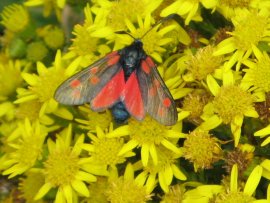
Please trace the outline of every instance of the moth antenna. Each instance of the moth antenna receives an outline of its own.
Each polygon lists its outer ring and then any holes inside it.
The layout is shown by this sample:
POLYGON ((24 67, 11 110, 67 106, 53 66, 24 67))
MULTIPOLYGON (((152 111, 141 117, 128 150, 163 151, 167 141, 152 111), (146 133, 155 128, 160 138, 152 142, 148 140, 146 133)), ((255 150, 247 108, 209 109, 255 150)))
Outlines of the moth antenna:
POLYGON ((117 31, 114 33, 119 34, 126 34, 133 38, 135 40, 137 39, 129 33, 125 31, 117 31))
POLYGON ((166 22, 166 21, 171 19, 177 16, 177 14, 172 14, 168 16, 167 16, 164 18, 160 20, 156 23, 145 33, 144 34, 141 38, 142 40, 143 38, 143 37, 147 35, 150 31, 158 25, 163 23, 166 22))
MULTIPOLYGON (((150 31, 158 25, 164 22, 166 22, 166 21, 176 17, 178 15, 176 14, 172 14, 162 19, 153 25, 149 30, 144 33, 144 35, 139 39, 143 39, 143 37, 147 35, 150 31)), ((114 33, 119 34, 126 34, 133 38, 135 40, 137 39, 129 33, 125 31, 117 31, 114 33)))

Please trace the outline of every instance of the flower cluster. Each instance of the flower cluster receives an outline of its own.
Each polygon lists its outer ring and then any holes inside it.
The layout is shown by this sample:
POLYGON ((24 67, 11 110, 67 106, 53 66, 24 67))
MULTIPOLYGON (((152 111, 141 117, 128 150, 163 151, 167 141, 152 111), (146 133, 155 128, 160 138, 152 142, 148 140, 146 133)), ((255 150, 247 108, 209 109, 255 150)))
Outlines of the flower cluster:
MULTIPOLYGON (((270 202, 270 161, 269 157, 270 129, 270 0, 95 0, 91 1, 65 0, 13 0, 0 2, 0 189, 0 202, 110 203, 139 203, 150 202, 175 203, 186 202, 236 203, 270 202), (148 114, 141 121, 132 116, 120 124, 115 120, 110 108, 98 113, 89 107, 91 90, 84 95, 86 101, 79 105, 70 106, 59 103, 55 98, 56 89, 70 77, 112 52, 123 49, 137 39, 141 40, 145 53, 152 58, 161 77, 171 94, 179 120, 172 126, 164 126, 148 114)), ((91 71, 104 68, 103 59, 91 71)), ((87 91, 87 83, 79 93, 87 91)), ((153 90, 153 98, 161 95, 153 90)), ((74 80, 71 85, 77 86, 78 81, 74 80)), ((154 101, 152 110, 158 109, 154 101)))

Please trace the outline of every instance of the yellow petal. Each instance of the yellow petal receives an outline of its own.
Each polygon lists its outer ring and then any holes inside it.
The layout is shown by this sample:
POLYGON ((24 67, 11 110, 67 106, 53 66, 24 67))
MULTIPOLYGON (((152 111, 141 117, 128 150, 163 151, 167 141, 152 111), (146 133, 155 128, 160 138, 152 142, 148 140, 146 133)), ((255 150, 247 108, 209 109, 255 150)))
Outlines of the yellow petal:
POLYGON ((254 136, 260 136, 261 138, 265 137, 265 136, 270 134, 270 125, 269 125, 264 128, 254 133, 254 136))
POLYGON ((259 165, 255 167, 249 176, 247 181, 245 185, 244 192, 246 194, 250 196, 252 196, 252 195, 255 191, 260 181, 262 174, 263 170, 261 166, 259 165))
POLYGON ((238 169, 237 164, 234 164, 231 171, 230 186, 230 191, 233 192, 237 192, 238 184, 238 169))
POLYGON ((39 199, 46 195, 52 187, 53 186, 49 183, 45 183, 39 190, 37 194, 35 196, 35 200, 39 199))
POLYGON ((150 154, 152 158, 154 165, 157 165, 158 163, 158 157, 155 145, 153 144, 152 144, 149 149, 150 154))
POLYGON ((220 87, 216 81, 211 74, 208 74, 207 77, 207 84, 211 92, 214 96, 216 96, 220 90, 220 87))
POLYGON ((124 154, 129 151, 130 151, 135 148, 138 144, 138 142, 134 140, 130 140, 129 142, 124 145, 118 154, 118 156, 120 156, 124 154))
POLYGON ((142 144, 141 153, 141 159, 143 166, 147 166, 148 161, 149 157, 149 145, 148 144, 144 144, 143 146, 142 144))
POLYGON ((90 193, 89 195, 89 190, 85 184, 85 183, 79 180, 74 180, 73 182, 72 180, 71 186, 72 184, 72 188, 80 194, 84 196, 89 197, 90 193))

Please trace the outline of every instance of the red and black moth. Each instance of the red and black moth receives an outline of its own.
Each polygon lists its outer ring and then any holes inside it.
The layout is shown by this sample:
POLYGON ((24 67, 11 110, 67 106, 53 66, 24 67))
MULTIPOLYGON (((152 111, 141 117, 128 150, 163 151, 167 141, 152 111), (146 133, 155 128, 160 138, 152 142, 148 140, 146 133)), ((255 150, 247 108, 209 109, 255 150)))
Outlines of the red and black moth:
POLYGON ((161 77, 151 57, 147 55, 143 49, 143 44, 140 39, 135 39, 132 44, 120 50, 111 53, 97 61, 85 69, 66 80, 58 88, 55 94, 55 98, 59 103, 69 105, 80 105, 86 103, 90 103, 90 108, 94 111, 103 111, 111 107, 111 109, 116 121, 121 122, 125 121, 130 115, 139 120, 143 120, 147 113, 163 125, 174 125, 177 121, 177 113, 175 103, 173 98, 161 77))

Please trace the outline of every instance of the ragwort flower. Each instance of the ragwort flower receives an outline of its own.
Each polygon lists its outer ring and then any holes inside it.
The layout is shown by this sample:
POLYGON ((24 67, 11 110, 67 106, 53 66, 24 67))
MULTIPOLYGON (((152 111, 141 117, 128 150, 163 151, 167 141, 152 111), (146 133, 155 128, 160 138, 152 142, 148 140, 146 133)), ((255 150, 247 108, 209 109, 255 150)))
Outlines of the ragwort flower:
POLYGON ((114 203, 124 203, 128 202, 141 203, 145 203, 149 200, 151 200, 151 194, 152 190, 147 190, 145 183, 146 179, 139 176, 135 177, 134 172, 133 166, 131 164, 127 164, 124 175, 119 177, 112 178, 109 182, 109 186, 106 190, 106 195, 109 202, 114 203))
POLYGON ((147 179, 146 183, 147 191, 151 191, 155 186, 156 182, 158 182, 158 183, 164 192, 169 192, 169 186, 170 186, 172 182, 174 177, 178 179, 179 180, 185 180, 187 179, 185 175, 180 169, 177 163, 180 157, 184 156, 181 150, 178 154, 162 146, 158 146, 157 148, 156 146, 156 152, 159 159, 157 164, 154 163, 152 159, 150 159, 147 165, 148 166, 140 167, 142 166, 142 162, 140 161, 134 164, 138 169, 142 169, 143 170, 138 176, 138 178, 147 179))
POLYGON ((96 15, 102 14, 101 18, 106 20, 106 25, 108 25, 108 27, 103 29, 112 32, 126 29, 126 25, 125 20, 130 20, 131 22, 135 22, 137 18, 138 15, 144 17, 150 13, 151 13, 159 6, 162 1, 160 0, 121 0, 117 1, 101 0, 97 0, 94 6, 93 10, 96 15), (132 13, 131 11, 132 8, 132 13))
POLYGON ((99 21, 99 20, 96 16, 95 20, 94 18, 89 5, 87 5, 84 9, 85 20, 83 24, 82 25, 78 24, 74 26, 74 29, 72 33, 73 33, 74 37, 72 40, 72 44, 69 49, 69 53, 65 54, 64 58, 72 58, 75 60, 79 60, 82 67, 86 67, 87 66, 93 62, 99 58, 97 57, 103 56, 109 52, 110 52, 110 48, 106 45, 104 43, 100 43, 100 41, 102 37, 99 33, 94 36, 94 34, 98 29, 103 27, 103 23, 99 21))
POLYGON ((165 17, 166 16, 177 13, 185 19, 185 24, 187 25, 189 24, 191 20, 195 20, 200 21, 202 20, 199 9, 201 5, 208 9, 214 9, 217 3, 217 0, 178 0, 176 1, 167 7, 161 12, 161 16, 165 17))
POLYGON ((42 149, 43 143, 47 134, 46 129, 42 126, 37 121, 31 124, 29 120, 25 119, 24 123, 19 123, 17 129, 15 129, 13 133, 7 138, 9 144, 13 149, 12 151, 8 152, 5 160, 0 163, 0 168, 5 168, 2 174, 5 175, 9 175, 9 178, 16 176, 25 172, 35 165, 37 161, 41 159, 42 153, 42 149))
MULTIPOLYGON (((96 135, 92 134, 93 133, 88 133, 88 135, 91 139, 91 144, 83 144, 81 147, 85 150, 86 150, 90 153, 91 157, 86 159, 90 162, 90 163, 99 165, 112 166, 126 162, 126 158, 130 157, 135 155, 135 153, 131 152, 130 151, 125 153, 120 156, 118 155, 124 144, 124 142, 123 138, 116 137, 112 138, 108 137, 107 135, 111 133, 114 133, 112 129, 112 124, 108 133, 103 132, 103 131, 100 127, 96 127, 96 135)), ((127 130, 125 134, 125 127, 120 127, 116 129, 117 132, 121 132, 125 135, 127 132, 127 130)))
POLYGON ((261 178, 262 177, 263 169, 260 165, 256 166, 250 174, 243 189, 243 191, 240 190, 242 190, 238 185, 238 169, 237 165, 234 165, 231 172, 230 181, 230 187, 229 189, 225 188, 225 190, 217 195, 215 198, 215 203, 233 203, 237 202, 242 203, 249 203, 264 202, 268 202, 268 200, 256 200, 256 199, 253 195, 256 189, 257 188, 261 178))
POLYGON ((169 139, 178 139, 185 136, 181 133, 176 131, 165 126, 160 124, 148 116, 147 115, 143 121, 139 122, 133 119, 129 119, 128 126, 126 126, 120 130, 116 130, 112 132, 107 135, 109 137, 119 137, 125 135, 129 135, 130 137, 129 141, 123 146, 118 155, 120 156, 133 149, 137 147, 141 147, 141 157, 142 163, 145 167, 147 165, 150 157, 155 165, 157 165, 159 159, 157 151, 157 146, 161 145, 177 154, 181 153, 181 150, 169 139))
POLYGON ((96 112, 91 110, 89 105, 85 105, 79 107, 80 112, 82 113, 84 118, 79 118, 75 119, 79 124, 80 122, 80 126, 82 129, 86 129, 90 132, 95 132, 96 130, 96 126, 98 126, 103 130, 107 129, 110 125, 112 121, 112 116, 110 112, 108 110, 104 112, 96 112))
POLYGON ((232 32, 227 32, 232 36, 224 40, 217 45, 217 50, 213 53, 216 55, 231 54, 230 58, 225 64, 225 68, 231 68, 237 62, 236 70, 239 70, 241 65, 242 61, 248 58, 252 53, 256 52, 256 47, 261 41, 269 42, 270 31, 270 23, 269 12, 260 12, 244 10, 240 10, 234 18, 232 18, 232 22, 235 28, 232 32))
MULTIPOLYGON (((137 29, 134 25, 129 19, 126 19, 126 25, 130 32, 129 33, 136 39, 141 39, 145 52, 159 62, 162 62, 162 55, 160 55, 166 51, 167 50, 163 47, 173 41, 173 39, 165 35, 176 28, 176 26, 172 24, 173 25, 164 26, 160 29, 159 30, 160 26, 155 26, 153 29, 151 23, 153 21, 152 16, 148 15, 143 19, 139 16, 137 20, 139 26, 137 29)), ((123 47, 124 46, 131 44, 133 40, 130 36, 121 34, 115 40, 115 49, 118 49, 123 47)))
POLYGON ((29 18, 29 14, 25 7, 21 6, 23 5, 15 4, 11 4, 11 5, 4 7, 4 8, 1 14, 2 21, 0 23, 6 27, 9 30, 13 32, 18 32, 23 30, 28 26, 30 17, 29 18))
POLYGON ((57 193, 55 199, 56 203, 68 202, 69 203, 73 202, 73 198, 76 197, 76 192, 83 196, 89 197, 89 191, 86 185, 86 182, 92 182, 96 181, 96 177, 82 169, 84 164, 80 155, 82 150, 80 146, 81 146, 84 141, 84 136, 82 135, 78 137, 74 145, 75 146, 71 146, 72 142, 72 131, 70 124, 69 127, 63 131, 60 135, 58 135, 56 140, 54 143, 50 138, 47 143, 48 145, 49 154, 47 159, 44 164, 44 168, 40 170, 43 172, 45 178, 45 182, 38 192, 35 197, 36 200, 41 198, 47 194, 51 188, 57 188, 57 193))
POLYGON ((37 100, 42 103, 42 106, 39 113, 40 117, 46 113, 53 113, 64 118, 68 119, 72 119, 73 115, 69 111, 64 108, 58 107, 58 103, 54 99, 54 93, 57 87, 67 78, 75 72, 75 70, 78 66, 78 61, 72 62, 65 70, 63 67, 63 62, 60 51, 58 51, 55 58, 55 61, 52 67, 47 68, 45 65, 40 62, 37 63, 37 67, 38 75, 34 74, 27 73, 23 73, 22 75, 25 81, 29 84, 28 89, 18 89, 18 98, 14 103, 21 103, 33 100, 37 100))
POLYGON ((23 4, 26 6, 32 7, 33 6, 38 6, 42 5, 44 8, 44 9, 43 13, 46 17, 50 15, 53 9, 54 9, 58 18, 58 19, 62 19, 60 17, 61 11, 64 7, 66 3, 66 0, 49 0, 51 1, 45 0, 25 0, 27 1, 23 4))
POLYGON ((211 92, 215 97, 212 102, 207 105, 204 110, 204 115, 201 117, 206 121, 200 125, 200 128, 207 130, 213 129, 223 122, 225 124, 230 124, 232 133, 234 136, 235 146, 238 145, 241 134, 241 127, 243 122, 244 116, 257 118, 259 116, 254 107, 255 98, 248 89, 245 89, 240 83, 239 85, 234 81, 234 77, 232 71, 227 72, 223 73, 223 86, 220 87, 216 80, 210 75, 207 78, 207 85, 211 92))

